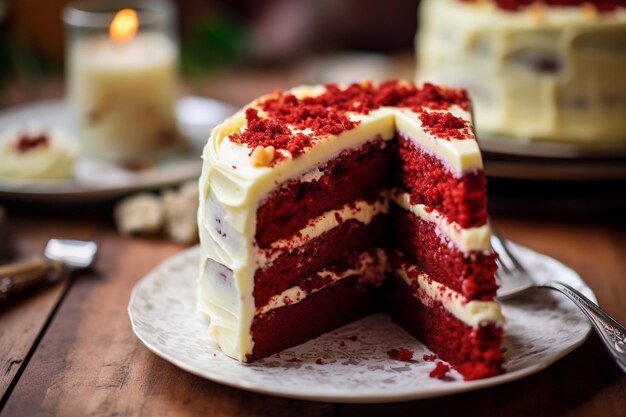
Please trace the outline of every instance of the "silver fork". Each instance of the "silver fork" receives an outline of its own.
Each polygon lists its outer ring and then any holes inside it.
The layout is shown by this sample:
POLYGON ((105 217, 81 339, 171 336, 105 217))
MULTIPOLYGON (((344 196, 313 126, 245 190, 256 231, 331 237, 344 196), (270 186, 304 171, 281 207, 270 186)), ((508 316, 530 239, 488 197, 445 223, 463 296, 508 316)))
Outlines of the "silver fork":
POLYGON ((626 373, 626 328, 597 305, 577 290, 564 283, 556 281, 540 284, 536 283, 526 269, 509 248, 507 241, 503 238, 492 228, 491 245, 499 255, 497 262, 498 266, 496 273, 496 278, 500 286, 497 293, 497 298, 502 301, 516 296, 531 288, 546 288, 558 291, 565 295, 577 305, 588 318, 614 360, 624 373, 626 373))

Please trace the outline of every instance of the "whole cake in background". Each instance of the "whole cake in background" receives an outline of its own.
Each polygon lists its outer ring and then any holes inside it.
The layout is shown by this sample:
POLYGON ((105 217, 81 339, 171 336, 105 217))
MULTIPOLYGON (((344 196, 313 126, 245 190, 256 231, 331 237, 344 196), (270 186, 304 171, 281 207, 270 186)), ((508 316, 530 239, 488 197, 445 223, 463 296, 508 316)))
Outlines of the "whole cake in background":
POLYGON ((491 250, 486 205, 486 183, 481 157, 470 122, 470 104, 465 91, 425 84, 422 88, 406 82, 393 81, 377 85, 367 82, 345 86, 305 86, 261 97, 215 128, 203 152, 204 163, 200 183, 199 229, 202 253, 197 306, 210 322, 210 332, 226 355, 248 363, 301 343, 380 309, 388 297, 392 318, 470 380, 502 373, 502 316, 495 295, 495 256, 491 250))
POLYGON ((418 59, 417 79, 467 88, 471 94, 479 136, 512 137, 527 140, 563 141, 587 144, 626 142, 626 81, 626 1, 622 0, 423 0, 419 14, 419 30, 416 43, 418 59))

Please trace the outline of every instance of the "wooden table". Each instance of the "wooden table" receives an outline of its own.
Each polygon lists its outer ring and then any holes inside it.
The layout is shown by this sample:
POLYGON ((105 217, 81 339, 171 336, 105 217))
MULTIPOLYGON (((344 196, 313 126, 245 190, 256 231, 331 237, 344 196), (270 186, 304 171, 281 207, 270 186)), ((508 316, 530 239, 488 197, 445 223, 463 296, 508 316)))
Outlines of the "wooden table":
MULTIPOLYGON (((134 284, 161 261, 183 248, 160 240, 123 237, 116 233, 107 213, 76 216, 65 214, 35 216, 22 208, 9 206, 10 229, 15 246, 22 257, 33 256, 41 252, 50 236, 97 240, 101 249, 94 272, 82 274, 72 282, 65 282, 18 299, 0 312, 0 393, 2 397, 0 416, 166 416, 216 415, 223 416, 354 416, 403 415, 524 416, 556 415, 579 416, 609 416, 626 415, 626 379, 611 361, 594 334, 581 347, 545 370, 527 378, 493 388, 447 397, 405 403, 374 405, 352 405, 306 402, 250 393, 223 386, 186 373, 149 352, 132 333, 126 310, 130 292, 134 284)), ((509 238, 561 260, 579 272, 595 292, 602 306, 622 322, 626 322, 626 225, 615 221, 588 223, 578 221, 530 220, 496 217, 494 221, 509 238)))

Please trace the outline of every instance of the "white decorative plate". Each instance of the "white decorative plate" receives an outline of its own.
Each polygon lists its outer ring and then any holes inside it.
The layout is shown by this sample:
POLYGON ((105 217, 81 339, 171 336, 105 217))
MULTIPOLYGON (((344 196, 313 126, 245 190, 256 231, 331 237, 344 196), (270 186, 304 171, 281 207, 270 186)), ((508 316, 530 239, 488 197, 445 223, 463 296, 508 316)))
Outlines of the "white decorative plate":
MULTIPOLYGON (((456 372, 449 373, 453 380, 445 381, 428 377, 436 362, 423 360, 423 355, 430 353, 423 345, 391 321, 386 314, 378 313, 298 346, 251 364, 242 364, 224 355, 207 334, 208 325, 195 310, 195 281, 198 274, 199 248, 195 247, 171 257, 137 283, 131 295, 128 311, 134 332, 151 351, 184 370, 216 382, 251 391, 287 397, 321 401, 367 403, 411 400, 445 395, 487 387, 518 379, 543 369, 579 346, 589 335, 591 327, 580 311, 563 296, 546 290, 533 290, 524 296, 503 303, 503 312, 507 321, 505 327, 505 375, 466 383, 456 372), (395 348, 408 348, 414 352, 415 361, 408 363, 390 359, 386 352, 395 348)), ((557 279, 576 287, 594 301, 594 295, 574 271, 553 259, 516 244, 513 249, 538 281, 557 279)))
MULTIPOLYGON (((14 180, 0 177, 0 198, 8 198, 16 200, 65 202, 70 201, 87 201, 111 199, 132 192, 177 184, 185 180, 198 177, 201 169, 200 154, 208 136, 209 128, 213 127, 236 111, 234 107, 216 100, 190 96, 181 98, 177 103, 176 112, 179 130, 188 144, 190 151, 180 155, 171 155, 163 157, 152 167, 139 171, 134 171, 109 163, 91 158, 81 157, 77 162, 74 178, 67 180, 14 180)), ((20 106, 0 112, 0 132, 11 128, 35 125, 45 129, 55 127, 74 136, 70 108, 63 98, 20 106)))

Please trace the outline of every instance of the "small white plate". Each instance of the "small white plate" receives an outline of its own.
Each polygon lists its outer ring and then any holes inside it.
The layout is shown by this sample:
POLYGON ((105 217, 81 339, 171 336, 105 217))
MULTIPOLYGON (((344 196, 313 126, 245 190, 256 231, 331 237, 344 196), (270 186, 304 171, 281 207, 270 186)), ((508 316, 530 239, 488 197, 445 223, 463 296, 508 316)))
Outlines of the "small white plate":
MULTIPOLYGON (((134 171, 111 163, 82 156, 77 162, 74 178, 66 180, 17 180, 0 178, 0 198, 18 200, 56 202, 105 200, 115 198, 133 192, 177 184, 185 180, 198 177, 201 169, 200 151, 207 139, 209 129, 221 122, 237 110, 233 107, 220 101, 197 97, 183 97, 177 102, 176 114, 180 132, 187 142, 190 151, 182 154, 165 156, 157 161, 154 166, 140 171, 134 171)), ((43 127, 57 127, 74 136, 69 105, 62 99, 58 99, 19 106, 0 112, 0 132, 13 127, 33 125, 43 127)))
MULTIPOLYGON (((545 368, 577 347, 588 337, 591 327, 581 312, 563 296, 544 290, 534 290, 523 296, 503 303, 503 313, 506 319, 505 332, 505 374, 477 381, 463 381, 458 373, 451 371, 452 382, 428 377, 436 362, 423 360, 423 355, 432 353, 401 328, 391 322, 387 314, 378 313, 303 344, 251 364, 242 364, 224 355, 208 335, 208 325, 195 310, 195 292, 199 261, 199 247, 194 247, 171 257, 137 283, 131 295, 128 311, 134 332, 149 349, 162 358, 191 373, 225 385, 266 394, 317 401, 364 403, 401 401, 440 396, 492 386, 519 379, 545 368), (395 348, 408 348, 414 352, 415 361, 408 363, 390 359, 386 352, 395 348)), ((513 249, 538 281, 557 279, 575 287, 595 301, 594 294, 574 271, 553 259, 516 244, 513 249)))

